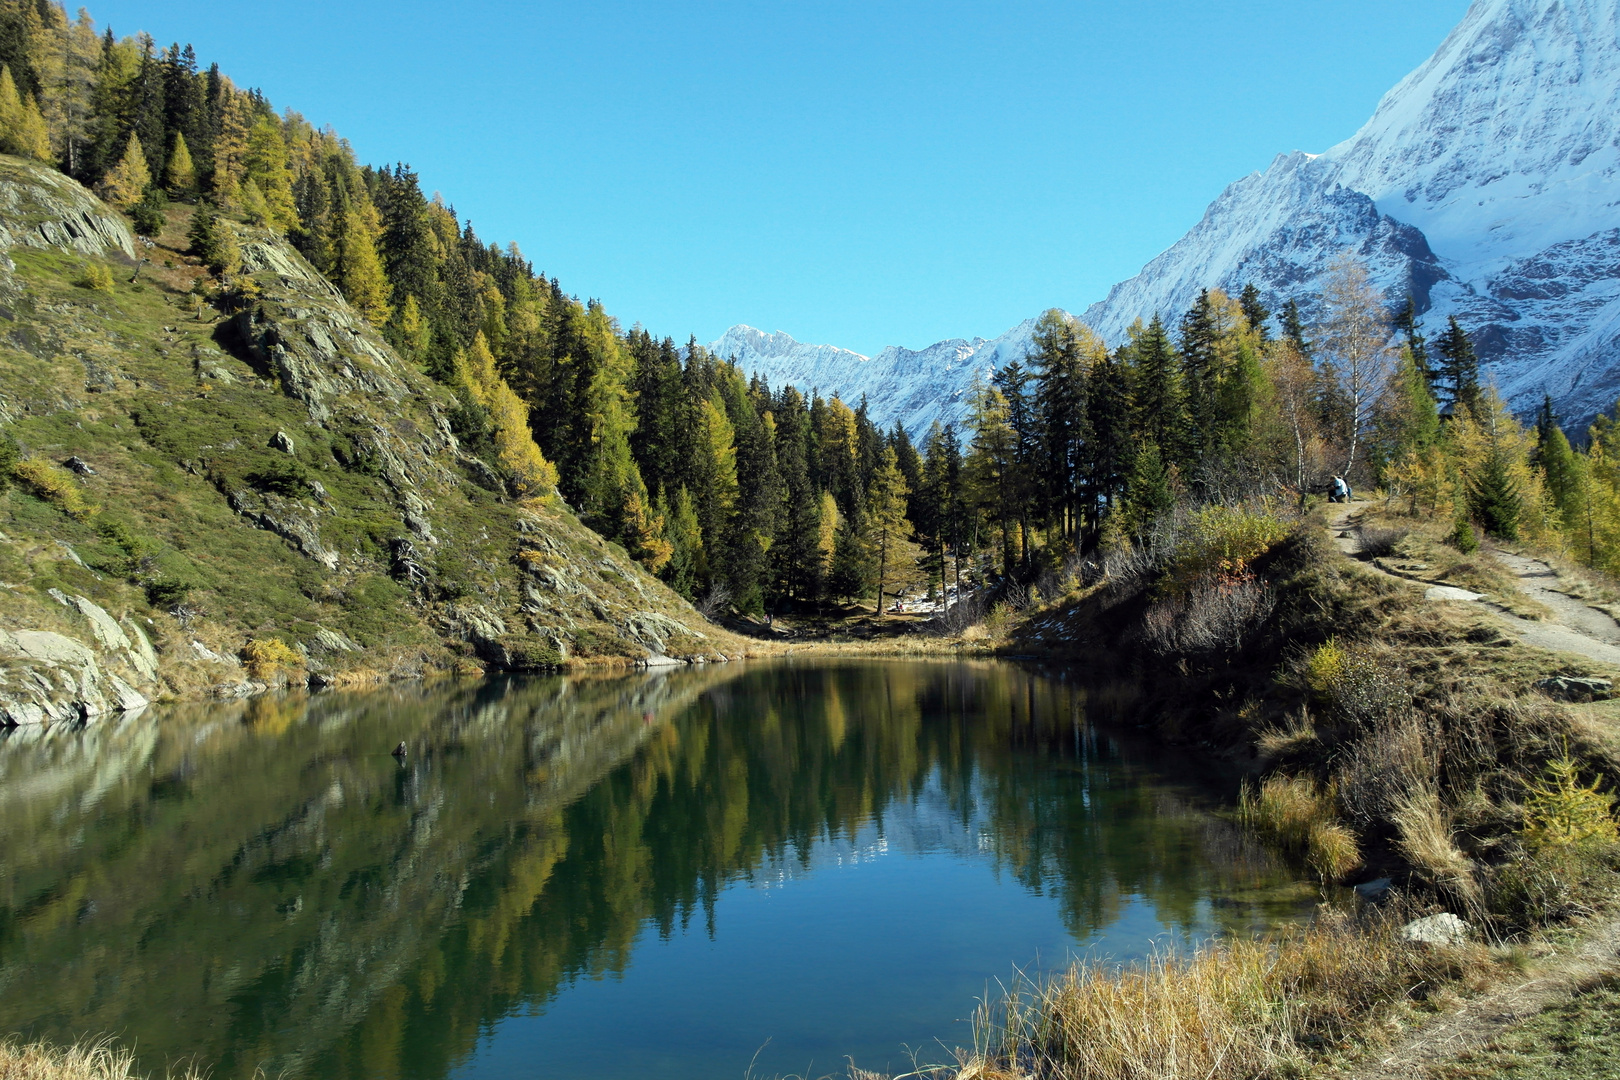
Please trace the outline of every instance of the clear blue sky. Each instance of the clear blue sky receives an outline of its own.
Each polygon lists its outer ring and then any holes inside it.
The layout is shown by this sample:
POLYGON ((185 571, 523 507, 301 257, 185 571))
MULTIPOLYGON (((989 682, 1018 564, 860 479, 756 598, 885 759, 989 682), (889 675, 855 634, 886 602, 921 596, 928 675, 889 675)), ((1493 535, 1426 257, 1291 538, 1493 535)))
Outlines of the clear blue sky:
POLYGON ((639 321, 656 334, 711 340, 736 321, 871 353, 889 343, 918 347, 949 336, 993 336, 1051 305, 1078 311, 1176 240, 1226 184, 1291 149, 1320 151, 1355 132, 1387 88, 1430 54, 1467 9, 1466 0, 1316 0, 961 3, 945 0, 790 3, 421 3, 416 0, 106 0, 90 13, 121 36, 145 29, 162 44, 188 41, 238 82, 350 138, 363 162, 407 161, 490 241, 516 240, 536 265, 577 295, 598 297, 627 325, 639 321))

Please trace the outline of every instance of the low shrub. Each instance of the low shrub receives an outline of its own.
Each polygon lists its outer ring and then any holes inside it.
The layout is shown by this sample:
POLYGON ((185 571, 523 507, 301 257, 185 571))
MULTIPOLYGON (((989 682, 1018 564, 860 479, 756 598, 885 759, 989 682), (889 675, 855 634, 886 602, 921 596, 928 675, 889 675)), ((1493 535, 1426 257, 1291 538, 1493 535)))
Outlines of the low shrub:
POLYGON ((1276 594, 1267 583, 1250 574, 1237 576, 1219 575, 1198 582, 1184 592, 1159 599, 1145 613, 1143 623, 1146 641, 1150 648, 1162 655, 1186 652, 1237 651, 1261 626, 1276 608, 1276 594))
POLYGON ((1179 538, 1167 573, 1161 587, 1166 594, 1181 595, 1210 580, 1230 581, 1250 577, 1252 563, 1288 536, 1289 526, 1282 519, 1268 512, 1213 504, 1192 514, 1179 538))
POLYGON ((1310 927, 1288 931, 1270 939, 1220 941, 1188 953, 1164 952, 1143 963, 1120 968, 1104 963, 1081 962, 1046 982, 1014 987, 1001 1001, 985 1004, 974 1020, 979 1043, 954 1074, 957 1080, 1031 1076, 1098 1080, 1248 1080, 1253 1077, 1297 1075, 1308 1060, 1333 1051, 1382 1020, 1401 1003, 1489 970, 1489 952, 1475 945, 1414 949, 1397 938, 1395 918, 1360 927, 1345 916, 1328 910, 1310 927))
POLYGON ((1465 517, 1459 516, 1456 520, 1453 528, 1446 538, 1446 542, 1463 554, 1471 554, 1478 550, 1480 546, 1478 536, 1472 524, 1465 517))
POLYGON ((240 656, 250 676, 256 680, 267 681, 283 670, 302 670, 305 666, 305 660, 301 654, 277 637, 249 640, 241 651, 240 656))
POLYGON ((88 502, 81 487, 70 473, 42 459, 32 457, 19 460, 12 468, 12 476, 29 492, 77 520, 90 520, 99 510, 88 502))
POLYGON ((1431 789, 1412 792, 1392 813, 1391 818, 1397 830, 1396 848, 1412 867, 1432 884, 1472 908, 1477 905, 1479 898, 1474 864, 1457 846, 1448 816, 1436 791, 1431 789))
POLYGON ((1300 675, 1319 705, 1325 706, 1340 720, 1365 728, 1375 727, 1389 718, 1409 711, 1412 701, 1412 689, 1403 670, 1366 645, 1344 646, 1331 639, 1311 653, 1305 660, 1300 675))
POLYGON ((1382 527, 1361 527, 1356 530, 1359 552, 1370 558, 1387 557, 1394 554, 1401 541, 1408 535, 1408 530, 1382 527))
POLYGON ((111 292, 113 288, 113 278, 110 271, 106 265, 101 263, 92 263, 87 265, 83 273, 75 282, 76 286, 102 292, 111 292))

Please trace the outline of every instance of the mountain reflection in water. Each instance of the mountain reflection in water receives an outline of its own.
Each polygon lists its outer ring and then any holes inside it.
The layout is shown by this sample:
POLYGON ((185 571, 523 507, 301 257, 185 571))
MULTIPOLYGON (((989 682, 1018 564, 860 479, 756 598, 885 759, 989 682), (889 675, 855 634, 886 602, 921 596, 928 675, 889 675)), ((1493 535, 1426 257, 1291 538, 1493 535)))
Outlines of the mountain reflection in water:
POLYGON ((1082 690, 1000 663, 822 661, 719 666, 648 674, 433 683, 372 692, 168 707, 83 728, 17 729, 0 742, 0 1032, 64 1040, 108 1032, 136 1045, 148 1071, 194 1056, 216 1076, 443 1077, 452 1074, 742 1076, 761 1037, 772 1038, 786 1069, 836 1069, 841 1052, 898 1054, 901 1039, 964 1040, 973 997, 1018 965, 1093 945, 1106 955, 1139 955, 1154 937, 1252 931, 1297 913, 1302 898, 1289 873, 1205 812, 1168 751, 1145 751, 1087 722, 1082 690), (756 985, 765 956, 794 967, 756 985))

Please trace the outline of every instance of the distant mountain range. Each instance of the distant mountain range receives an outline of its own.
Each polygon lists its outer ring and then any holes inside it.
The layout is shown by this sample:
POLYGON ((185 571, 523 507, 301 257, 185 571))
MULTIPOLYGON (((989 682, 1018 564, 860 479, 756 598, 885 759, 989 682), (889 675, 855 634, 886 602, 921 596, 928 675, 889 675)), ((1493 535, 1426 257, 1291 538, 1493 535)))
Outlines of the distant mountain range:
MULTIPOLYGON (((1233 292, 1252 282, 1275 308, 1292 297, 1311 316, 1327 267, 1347 248, 1364 259, 1392 305, 1411 294, 1432 332, 1455 314, 1475 338, 1490 378, 1517 408, 1530 410, 1549 392, 1568 421, 1582 423, 1620 397, 1620 0, 1478 0, 1431 58, 1386 94, 1372 117, 1354 136, 1318 156, 1295 151, 1227 187, 1185 237, 1084 311, 1083 320, 1116 345, 1133 319, 1159 313, 1172 320, 1189 307, 1201 288, 1218 286, 1233 292)), ((873 419, 918 433, 936 418, 958 418, 971 375, 1023 355, 1033 319, 992 340, 946 341, 916 352, 890 347, 874 358, 736 326, 711 348, 774 382, 813 385, 851 400, 866 394, 873 419)))
POLYGON ((914 437, 921 438, 934 420, 959 421, 966 416, 968 392, 976 374, 988 375, 1013 359, 1021 360, 1029 353, 1035 321, 1032 317, 994 339, 950 339, 916 351, 891 345, 872 357, 832 346, 800 343, 785 333, 767 333, 745 325, 734 326, 708 348, 711 353, 736 361, 743 370, 764 376, 773 386, 790 385, 828 397, 836 393, 853 408, 866 399, 872 419, 886 429, 899 422, 914 437))

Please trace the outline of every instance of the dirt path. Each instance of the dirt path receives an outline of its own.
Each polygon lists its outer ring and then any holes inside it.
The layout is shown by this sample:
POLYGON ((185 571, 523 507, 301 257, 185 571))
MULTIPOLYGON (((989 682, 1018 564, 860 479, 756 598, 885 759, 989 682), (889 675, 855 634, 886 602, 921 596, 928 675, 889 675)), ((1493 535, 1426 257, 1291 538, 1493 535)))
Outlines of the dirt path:
MULTIPOLYGON (((1556 571, 1546 562, 1493 549, 1490 554, 1515 575, 1521 592, 1553 612, 1552 621, 1539 621, 1520 617, 1490 602, 1479 594, 1451 586, 1429 585, 1425 594, 1430 601, 1474 603, 1490 610, 1507 630, 1524 644, 1554 652, 1577 655, 1608 667, 1620 675, 1620 622, 1556 587, 1560 581, 1556 571)), ((1354 531, 1359 511, 1355 504, 1333 506, 1329 518, 1330 535, 1340 550, 1350 555, 1357 554, 1359 544, 1354 531)))

